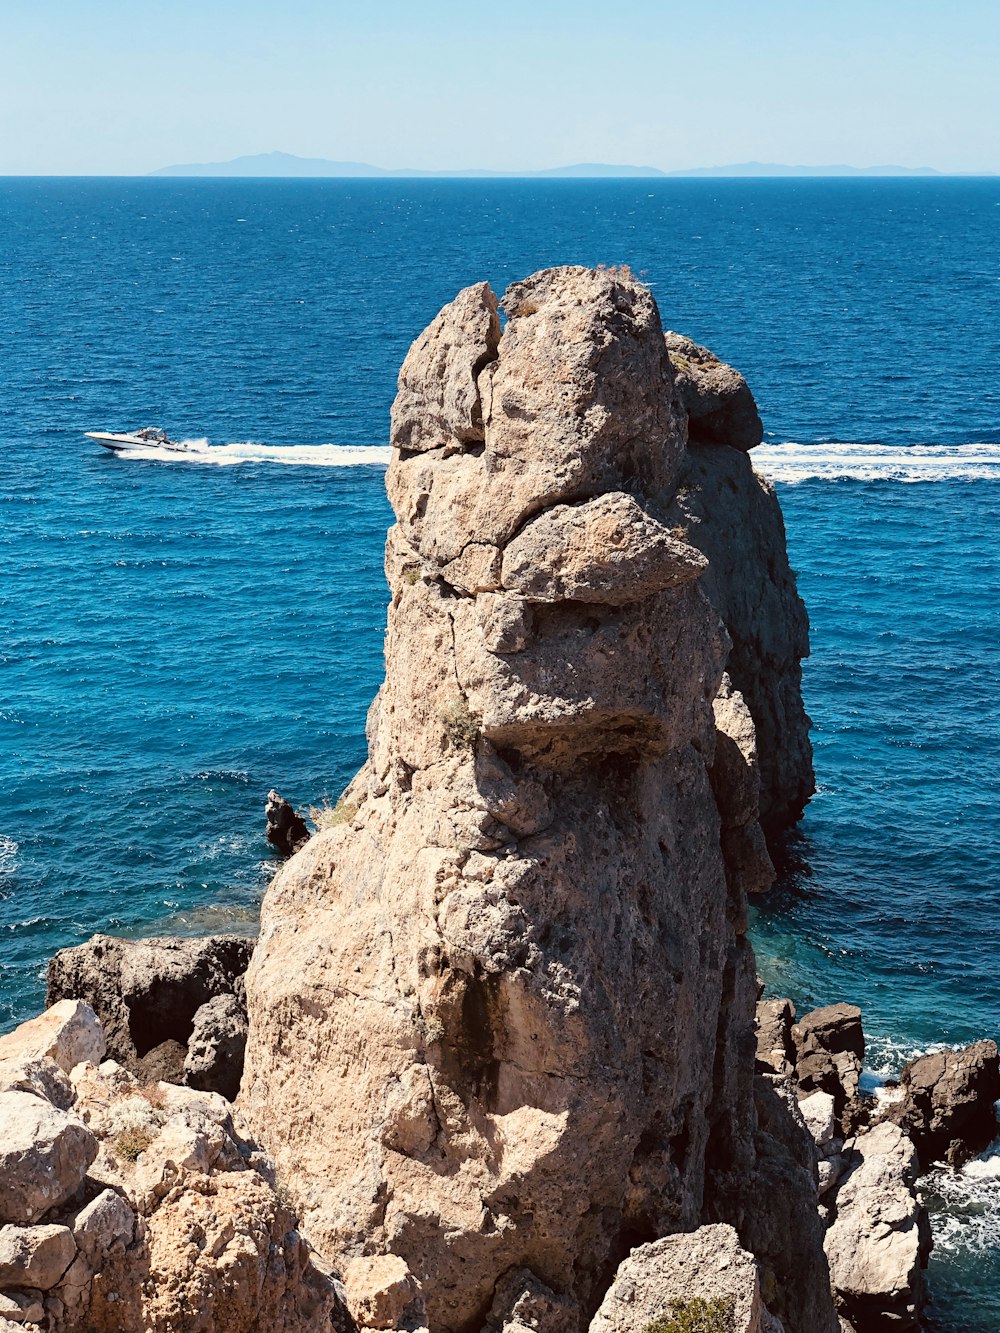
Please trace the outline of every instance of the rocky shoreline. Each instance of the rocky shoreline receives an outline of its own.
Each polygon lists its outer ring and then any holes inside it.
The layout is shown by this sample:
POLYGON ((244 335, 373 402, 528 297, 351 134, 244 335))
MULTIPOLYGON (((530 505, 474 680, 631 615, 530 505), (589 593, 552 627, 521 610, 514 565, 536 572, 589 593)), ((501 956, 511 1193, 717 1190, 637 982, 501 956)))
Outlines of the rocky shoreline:
POLYGON ((92 940, 51 960, 47 1012, 0 1040, 0 1327, 42 1326, 51 1333, 402 1329, 449 1333, 829 1332, 919 1328, 930 1234, 915 1181, 936 1160, 958 1165, 995 1138, 1000 1064, 992 1041, 916 1059, 878 1099, 862 1093, 862 1014, 844 1003, 797 1016, 789 1001, 761 996, 747 934, 747 895, 766 892, 775 876, 769 853, 814 791, 799 661, 808 651, 808 622, 789 567, 778 500, 749 464, 763 426, 743 376, 685 337, 663 331, 653 297, 625 271, 569 268, 540 272, 497 299, 484 283, 465 289, 414 343, 400 373, 387 486, 396 517, 385 552, 390 593, 385 682, 369 713, 369 760, 318 833, 271 791, 267 837, 289 858, 264 898, 260 938, 92 940))

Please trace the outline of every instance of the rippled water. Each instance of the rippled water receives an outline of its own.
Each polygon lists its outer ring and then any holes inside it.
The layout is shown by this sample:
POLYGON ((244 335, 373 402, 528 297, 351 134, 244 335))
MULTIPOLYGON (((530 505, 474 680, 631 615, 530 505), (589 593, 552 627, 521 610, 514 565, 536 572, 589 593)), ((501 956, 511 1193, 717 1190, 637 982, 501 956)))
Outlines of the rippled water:
MULTIPOLYGON (((805 679, 820 781, 780 889, 755 912, 754 935, 768 981, 803 1005, 850 997, 864 1006, 872 1065, 889 1071, 916 1049, 1000 1032, 997 818, 1000 399, 997 359, 1000 181, 348 182, 6 181, 0 181, 0 912, 0 1029, 38 1009, 47 955, 94 932, 250 928, 272 862, 261 832, 264 794, 274 784, 300 805, 335 797, 364 756, 364 714, 382 673, 385 433, 396 372, 410 340, 459 287, 486 276, 497 288, 548 263, 628 262, 653 286, 666 323, 706 343, 748 374, 770 432, 756 465, 777 480, 814 637, 805 679), (155 423, 199 445, 195 455, 114 459, 80 433, 155 423)), ((991 1159, 926 1181, 938 1245, 931 1272, 940 1333, 998 1333, 999 1182, 991 1159)))

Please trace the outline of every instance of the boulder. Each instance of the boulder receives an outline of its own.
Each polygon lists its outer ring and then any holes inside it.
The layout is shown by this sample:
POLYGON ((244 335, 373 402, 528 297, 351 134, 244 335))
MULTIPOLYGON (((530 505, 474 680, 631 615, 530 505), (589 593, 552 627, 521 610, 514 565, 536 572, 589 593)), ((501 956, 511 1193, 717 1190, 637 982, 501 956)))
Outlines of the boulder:
POLYGON ((860 1009, 852 1005, 841 1003, 819 1008, 803 1015, 792 1028, 792 1038, 796 1048, 796 1075, 801 1091, 806 1094, 819 1090, 833 1095, 838 1118, 857 1099, 860 1088, 864 1042, 860 1009))
POLYGON ((216 1092, 233 1101, 238 1093, 243 1067, 248 1028, 245 1006, 235 995, 219 995, 200 1007, 196 1013, 184 1063, 184 1081, 190 1086, 199 1090, 216 1092))
POLYGON ((196 1011, 212 997, 239 991, 254 941, 234 934, 201 938, 165 937, 133 941, 98 934, 83 945, 58 951, 49 963, 47 1004, 51 1006, 66 998, 84 999, 99 1016, 110 1057, 148 1080, 156 1073, 183 1065, 184 1053, 157 1057, 156 1068, 141 1070, 140 1061, 165 1042, 172 1041, 185 1048, 191 1035, 196 1011))
POLYGON ((73 1116, 52 1106, 33 1094, 21 1091, 0 1092, 0 1223, 32 1224, 73 1195, 82 1183, 99 1149, 92 1133, 73 1116))
POLYGON ((679 1326, 704 1329, 712 1333, 761 1333, 782 1328, 766 1311, 761 1295, 758 1270, 754 1257, 742 1250, 736 1232, 729 1226, 710 1224, 691 1233, 674 1235, 637 1247, 622 1264, 589 1327, 590 1333, 645 1333, 651 1326, 666 1327, 673 1317, 679 1326))
POLYGON ((42 1014, 20 1025, 12 1032, 0 1038, 0 1066, 11 1060, 35 1062, 49 1059, 67 1074, 80 1062, 100 1063, 106 1048, 105 1038, 98 1017, 91 1007, 77 998, 67 998, 54 1004, 42 1014))
POLYGON ((268 792, 265 812, 267 841, 278 850, 282 856, 290 856, 308 841, 311 835, 305 820, 277 791, 272 789, 268 792))
POLYGON ((706 348, 675 332, 666 332, 665 339, 675 376, 676 393, 688 418, 690 439, 693 445, 704 441, 748 451, 760 444, 763 438, 763 427, 753 396, 745 379, 737 370, 723 362, 706 348))
POLYGON ((995 1106, 1000 1097, 1000 1059, 996 1042, 984 1040, 958 1050, 948 1049, 919 1057, 905 1066, 900 1079, 901 1100, 890 1105, 884 1115, 901 1127, 915 1145, 922 1169, 927 1170, 932 1162, 943 1161, 958 1167, 989 1146, 1000 1133, 995 1106))
POLYGON ((47 1290, 57 1285, 76 1255, 77 1247, 72 1233, 67 1226, 59 1225, 21 1226, 6 1225, 0 1228, 0 1287, 32 1288, 47 1290))
POLYGON ((119 1245, 128 1246, 134 1238, 136 1220, 135 1211, 121 1192, 109 1188, 104 1190, 76 1214, 72 1224, 72 1235, 77 1247, 92 1269, 99 1271, 105 1255, 119 1245))
POLYGON ((5 1292, 0 1290, 0 1329, 9 1328, 16 1330, 16 1333, 23 1333, 23 1326, 39 1324, 43 1321, 45 1315, 41 1290, 29 1289, 13 1289, 5 1292))
POLYGON ((399 1328, 408 1315, 423 1316, 419 1285, 403 1259, 391 1254, 374 1256, 356 1258, 347 1265, 344 1275, 344 1287, 349 1309, 356 1323, 361 1327, 382 1330, 399 1328))
POLYGON ((835 1138, 837 1130, 834 1097, 827 1092, 817 1091, 799 1100, 799 1109, 817 1147, 821 1149, 826 1148, 835 1138))
POLYGON ((845 1173, 831 1200, 835 1215, 825 1240, 832 1282, 845 1316, 860 1333, 890 1327, 902 1330, 917 1328, 925 1296, 924 1272, 930 1248, 930 1234, 926 1211, 918 1201, 914 1186, 918 1168, 915 1146, 897 1126, 884 1122, 844 1144, 845 1173))

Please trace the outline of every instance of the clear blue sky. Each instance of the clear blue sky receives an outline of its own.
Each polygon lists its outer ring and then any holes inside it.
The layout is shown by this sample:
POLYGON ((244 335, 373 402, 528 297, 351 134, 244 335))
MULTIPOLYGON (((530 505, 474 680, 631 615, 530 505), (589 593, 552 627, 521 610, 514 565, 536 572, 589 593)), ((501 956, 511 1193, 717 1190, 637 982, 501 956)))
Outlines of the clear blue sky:
POLYGON ((389 167, 528 169, 586 161, 633 163, 669 169, 747 161, 923 165, 964 172, 1000 171, 1000 4, 995 0, 714 0, 701 6, 688 0, 506 0, 487 5, 463 0, 22 0, 0 0, 0 174, 141 173, 173 163, 219 160, 277 149, 301 155, 366 161, 389 167))

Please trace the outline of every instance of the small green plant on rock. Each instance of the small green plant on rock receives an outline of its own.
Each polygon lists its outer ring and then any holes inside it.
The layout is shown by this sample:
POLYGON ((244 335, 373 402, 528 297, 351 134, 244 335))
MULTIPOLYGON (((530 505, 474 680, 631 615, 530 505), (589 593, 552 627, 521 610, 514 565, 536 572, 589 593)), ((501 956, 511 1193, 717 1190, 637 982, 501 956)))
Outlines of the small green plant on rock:
POLYGON ((154 1132, 145 1125, 135 1124, 130 1124, 121 1129, 114 1139, 113 1143, 116 1154, 124 1160, 134 1163, 152 1142, 155 1136, 154 1132))
POLYGON ((472 711, 464 698, 459 698, 442 710, 442 719, 446 736, 454 749, 473 749, 480 733, 480 721, 472 711))
POLYGON ((351 821, 358 812, 358 803, 346 801, 342 795, 332 807, 328 804, 309 807, 309 816, 316 828, 321 831, 332 828, 351 821))
POLYGON ((694 1297, 688 1300, 671 1302, 670 1310, 645 1326, 644 1333, 733 1333, 733 1303, 731 1298, 721 1297, 709 1300, 701 1297, 694 1297))

